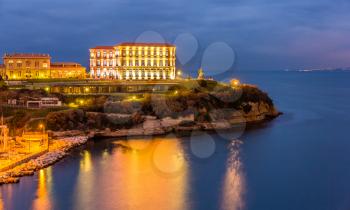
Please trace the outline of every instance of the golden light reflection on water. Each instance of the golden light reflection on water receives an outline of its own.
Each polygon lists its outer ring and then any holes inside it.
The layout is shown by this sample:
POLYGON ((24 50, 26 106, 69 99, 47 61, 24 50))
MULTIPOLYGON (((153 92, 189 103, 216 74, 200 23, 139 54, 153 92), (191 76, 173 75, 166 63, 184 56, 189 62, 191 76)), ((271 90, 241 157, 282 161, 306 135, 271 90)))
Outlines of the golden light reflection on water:
POLYGON ((52 207, 52 202, 51 197, 49 194, 52 188, 52 171, 51 167, 50 167, 45 170, 41 169, 38 173, 39 173, 38 176, 39 180, 38 181, 38 185, 36 193, 36 198, 37 199, 33 200, 32 207, 33 210, 44 210, 51 209, 52 207))
POLYGON ((80 164, 79 173, 77 181, 77 187, 76 187, 74 195, 75 205, 74 209, 92 209, 91 206, 89 208, 89 203, 91 203, 94 199, 93 195, 94 191, 94 188, 98 188, 98 186, 94 181, 94 171, 92 162, 91 155, 90 151, 86 150, 84 150, 82 154, 82 158, 80 160, 80 164), (81 205, 86 205, 86 207, 85 208, 81 205))
POLYGON ((3 210, 4 209, 4 205, 3 200, 2 193, 0 190, 0 210, 3 210))
POLYGON ((186 205, 187 191, 187 179, 188 175, 187 168, 187 164, 181 143, 175 139, 167 137, 166 139, 158 138, 151 140, 132 140, 118 141, 114 142, 115 148, 107 157, 104 153, 101 162, 107 160, 113 164, 101 164, 97 162, 89 166, 94 169, 89 172, 81 170, 79 176, 76 194, 77 197, 75 207, 77 209, 99 209, 97 208, 109 209, 187 209, 186 205), (98 170, 99 178, 88 174, 95 170, 98 170), (97 199, 99 202, 92 202, 97 199), (91 191, 91 187, 96 189, 91 191))
POLYGON ((221 206, 222 209, 232 210, 236 210, 243 209, 244 205, 243 199, 243 195, 245 191, 244 177, 242 173, 241 164, 239 157, 239 147, 240 141, 236 140, 230 143, 229 150, 230 150, 229 155, 227 162, 227 168, 223 185, 223 192, 221 206))

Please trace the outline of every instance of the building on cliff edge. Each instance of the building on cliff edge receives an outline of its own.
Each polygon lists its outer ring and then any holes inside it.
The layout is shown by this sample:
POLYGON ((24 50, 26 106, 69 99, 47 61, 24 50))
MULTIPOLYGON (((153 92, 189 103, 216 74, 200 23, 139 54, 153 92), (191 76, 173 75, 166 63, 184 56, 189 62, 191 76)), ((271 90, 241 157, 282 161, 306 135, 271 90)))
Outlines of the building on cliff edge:
POLYGON ((175 45, 164 43, 122 43, 114 46, 98 46, 90 49, 90 77, 96 79, 107 79, 130 80, 171 80, 175 79, 176 65, 176 49, 175 45))
POLYGON ((5 54, 3 57, 3 64, 0 64, 0 76, 5 79, 10 80, 17 80, 40 79, 59 79, 63 78, 65 79, 69 78, 84 79, 86 75, 86 68, 81 65, 77 63, 65 62, 61 62, 57 63, 51 62, 51 58, 49 54, 18 53, 12 54, 5 54))

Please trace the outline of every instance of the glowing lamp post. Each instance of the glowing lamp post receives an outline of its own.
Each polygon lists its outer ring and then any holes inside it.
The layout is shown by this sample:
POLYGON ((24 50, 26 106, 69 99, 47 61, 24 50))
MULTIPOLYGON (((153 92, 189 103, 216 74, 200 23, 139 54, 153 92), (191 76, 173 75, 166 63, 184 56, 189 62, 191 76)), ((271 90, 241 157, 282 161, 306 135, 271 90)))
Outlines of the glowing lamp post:
POLYGON ((240 85, 240 81, 237 79, 232 79, 230 82, 231 86, 234 88, 238 87, 240 85))
MULTIPOLYGON (((40 123, 39 125, 39 129, 43 130, 42 131, 42 135, 44 139, 45 133, 45 128, 44 124, 40 123)), ((47 137, 46 141, 47 139, 47 150, 49 150, 49 140, 47 137)))
POLYGON ((39 129, 41 129, 43 133, 46 131, 44 130, 45 128, 43 124, 39 124, 39 129))
POLYGON ((182 75, 182 72, 179 68, 177 71, 177 78, 180 79, 182 75))

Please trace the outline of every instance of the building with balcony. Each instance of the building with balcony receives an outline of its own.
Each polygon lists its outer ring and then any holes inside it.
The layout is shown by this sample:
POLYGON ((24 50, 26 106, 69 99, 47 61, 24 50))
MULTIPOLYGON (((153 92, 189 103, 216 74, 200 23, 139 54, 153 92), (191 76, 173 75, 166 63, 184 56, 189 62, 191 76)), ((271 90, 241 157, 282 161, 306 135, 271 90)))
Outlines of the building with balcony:
POLYGON ((131 80, 162 80, 175 79, 176 64, 176 49, 175 45, 164 43, 122 43, 115 46, 98 46, 90 49, 90 77, 98 79, 108 79, 131 80))
POLYGON ((5 54, 3 58, 3 63, 0 67, 0 73, 3 77, 8 80, 21 80, 36 79, 75 78, 85 78, 85 68, 79 64, 73 63, 51 63, 51 58, 49 54, 43 54, 21 53, 16 53, 12 54, 5 54))

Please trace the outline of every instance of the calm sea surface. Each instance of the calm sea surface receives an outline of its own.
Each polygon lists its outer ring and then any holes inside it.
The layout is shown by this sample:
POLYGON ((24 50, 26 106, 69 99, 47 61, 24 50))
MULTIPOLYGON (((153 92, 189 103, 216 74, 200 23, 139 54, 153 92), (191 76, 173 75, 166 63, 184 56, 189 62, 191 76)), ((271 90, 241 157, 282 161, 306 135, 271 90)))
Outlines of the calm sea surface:
POLYGON ((71 155, 53 166, 40 171, 31 177, 24 177, 19 184, 0 186, 0 204, 4 209, 15 210, 38 209, 76 210, 135 209, 208 209, 290 210, 350 210, 350 72, 244 72, 236 74, 242 81, 257 85, 270 94, 278 108, 286 114, 261 127, 244 131, 241 127, 238 132, 197 133, 185 138, 170 136, 145 139, 108 140, 91 142, 83 148, 75 150, 71 155))

